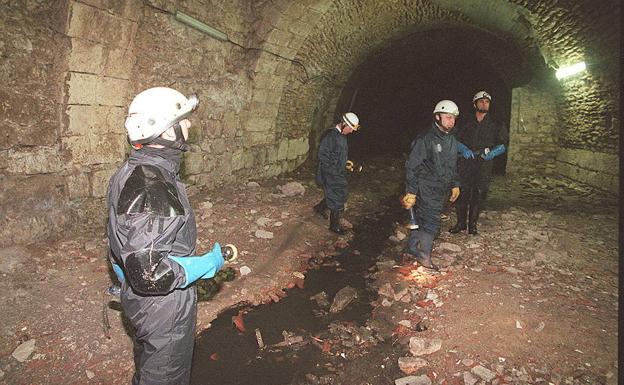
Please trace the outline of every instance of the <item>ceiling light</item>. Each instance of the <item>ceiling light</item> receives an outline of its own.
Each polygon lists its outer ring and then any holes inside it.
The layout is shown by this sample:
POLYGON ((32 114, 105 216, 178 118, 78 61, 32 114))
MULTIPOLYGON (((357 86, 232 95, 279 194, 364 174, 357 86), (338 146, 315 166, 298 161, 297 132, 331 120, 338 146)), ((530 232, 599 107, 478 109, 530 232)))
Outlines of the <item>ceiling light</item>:
POLYGON ((574 75, 583 71, 586 70, 586 66, 585 62, 579 62, 569 66, 562 67, 556 70, 556 75, 557 79, 561 79, 574 75))

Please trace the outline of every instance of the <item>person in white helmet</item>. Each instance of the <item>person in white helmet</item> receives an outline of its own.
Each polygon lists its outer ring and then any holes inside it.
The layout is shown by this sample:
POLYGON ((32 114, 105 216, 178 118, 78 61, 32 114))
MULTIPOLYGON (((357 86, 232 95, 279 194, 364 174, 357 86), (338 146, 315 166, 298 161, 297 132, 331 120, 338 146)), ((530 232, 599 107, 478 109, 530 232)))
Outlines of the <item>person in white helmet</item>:
POLYGON ((121 284, 121 304, 125 315, 135 329, 134 341, 135 371, 131 384, 159 384, 182 385, 189 384, 195 334, 197 293, 193 284, 196 280, 212 278, 225 262, 220 246, 217 242, 210 252, 196 257, 196 222, 184 186, 178 175, 182 152, 186 150, 186 141, 191 124, 188 117, 199 104, 195 95, 188 98, 174 89, 156 86, 139 93, 130 104, 125 126, 132 149, 128 159, 110 179, 107 193, 109 257, 113 270, 121 284))
POLYGON ((489 112, 492 99, 491 95, 485 91, 478 91, 473 98, 475 113, 459 125, 456 135, 459 142, 458 150, 461 155, 458 164, 458 172, 464 193, 456 203, 457 224, 449 229, 449 233, 458 233, 467 229, 469 234, 476 235, 479 214, 488 192, 493 164, 492 160, 505 152, 509 137, 508 133, 504 125, 496 121, 489 112))
POLYGON ((431 259, 433 241, 440 229, 440 215, 444 202, 450 191, 450 201, 454 202, 460 194, 459 183, 457 175, 457 147, 458 143, 452 132, 459 112, 457 105, 449 100, 442 100, 436 104, 433 113, 433 122, 431 128, 416 138, 411 145, 411 152, 406 163, 406 189, 400 200, 403 207, 414 210, 414 218, 418 228, 411 230, 408 241, 407 253, 411 256, 421 265, 427 268, 437 269, 431 259))
POLYGON ((346 175, 348 160, 348 145, 346 136, 358 130, 360 126, 358 116, 352 112, 347 112, 342 115, 341 121, 337 123, 334 127, 329 128, 323 135, 320 141, 318 155, 318 164, 316 178, 317 183, 323 187, 324 193, 324 197, 314 208, 315 212, 325 217, 326 208, 331 212, 329 216, 330 222, 329 230, 338 234, 344 234, 346 231, 340 227, 340 216, 346 202, 348 193, 348 185, 346 175))

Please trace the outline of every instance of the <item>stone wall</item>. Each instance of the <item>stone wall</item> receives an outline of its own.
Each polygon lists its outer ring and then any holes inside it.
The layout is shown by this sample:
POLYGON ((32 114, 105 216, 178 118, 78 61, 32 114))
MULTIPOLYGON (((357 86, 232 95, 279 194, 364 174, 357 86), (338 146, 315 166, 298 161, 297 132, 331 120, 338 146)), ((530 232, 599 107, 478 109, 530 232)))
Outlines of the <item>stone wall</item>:
POLYGON ((557 107, 557 95, 552 93, 552 89, 558 85, 543 79, 539 81, 533 81, 528 86, 513 88, 512 93, 512 101, 510 125, 510 143, 508 151, 507 172, 513 174, 553 175, 555 169, 555 160, 559 146, 558 139, 561 123, 558 118, 559 114, 557 107))
POLYGON ((59 138, 61 122, 60 101, 62 97, 66 63, 63 59, 70 48, 63 31, 67 8, 66 1, 44 2, 3 2, 0 6, 0 85, 0 180, 0 245, 29 242, 52 234, 55 228, 61 228, 71 221, 71 217, 65 214, 72 204, 67 200, 67 186, 61 173, 64 161, 59 138))
POLYGON ((555 164, 557 173, 569 178, 598 188, 609 192, 615 195, 619 195, 619 166, 620 162, 618 154, 612 154, 580 149, 561 148, 557 155, 555 164))
MULTIPOLYGON (((620 59, 619 55, 620 41, 620 2, 613 0, 598 2, 582 0, 573 3, 551 2, 532 0, 513 1, 527 10, 528 20, 534 27, 536 41, 548 65, 554 69, 582 61, 586 61, 587 71, 572 77, 562 79, 546 91, 558 97, 557 102, 559 113, 557 117, 557 144, 561 150, 555 155, 554 172, 617 194, 619 169, 616 161, 619 155, 620 59), (595 154, 595 159, 591 160, 589 154, 595 154)), ((554 70, 549 76, 554 80, 554 70)))

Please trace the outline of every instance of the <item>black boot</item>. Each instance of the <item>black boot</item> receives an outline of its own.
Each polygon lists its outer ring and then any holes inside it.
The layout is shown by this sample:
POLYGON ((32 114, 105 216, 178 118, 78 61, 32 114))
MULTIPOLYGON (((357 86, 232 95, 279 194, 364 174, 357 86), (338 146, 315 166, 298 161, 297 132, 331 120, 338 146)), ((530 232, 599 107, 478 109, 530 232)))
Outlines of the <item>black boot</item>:
POLYGON ((468 233, 473 235, 477 235, 478 234, 477 227, 477 223, 479 215, 479 205, 475 204, 471 204, 469 208, 468 230, 468 233))
POLYGON ((408 250, 410 254, 414 255, 416 261, 424 267, 429 269, 438 270, 437 266, 432 263, 431 257, 431 253, 433 246, 433 242, 434 236, 422 231, 416 230, 411 233, 408 243, 409 248, 408 250))
POLYGON ((340 210, 330 210, 330 223, 329 230, 335 233, 341 235, 345 235, 346 231, 340 227, 340 210))
POLYGON ((325 219, 329 219, 329 217, 327 213, 328 209, 325 199, 323 199, 313 207, 314 211, 325 219))
POLYGON ((454 234, 466 230, 467 209, 467 205, 464 203, 457 203, 456 206, 457 221, 456 225, 448 230, 449 232, 454 234))

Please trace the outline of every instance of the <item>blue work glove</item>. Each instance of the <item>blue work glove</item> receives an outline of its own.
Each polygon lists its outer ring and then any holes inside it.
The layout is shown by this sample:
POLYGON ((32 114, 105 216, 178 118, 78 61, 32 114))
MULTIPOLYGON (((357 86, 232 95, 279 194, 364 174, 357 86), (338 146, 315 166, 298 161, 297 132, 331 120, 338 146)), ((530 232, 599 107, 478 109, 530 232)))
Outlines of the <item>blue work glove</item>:
POLYGON ((225 261, 224 261, 219 243, 215 243, 213 249, 209 252, 200 256, 190 256, 186 257, 170 256, 168 258, 179 264, 184 269, 186 277, 185 284, 181 287, 185 288, 187 287, 199 279, 205 279, 212 278, 222 267, 225 261))
POLYGON ((492 149, 486 154, 482 154, 481 156, 484 160, 488 161, 493 159, 497 156, 502 154, 506 151, 505 145, 501 144, 496 146, 492 149))
POLYGON ((460 142, 458 142, 458 149, 459 151, 465 159, 474 159, 474 154, 467 146, 460 142))

